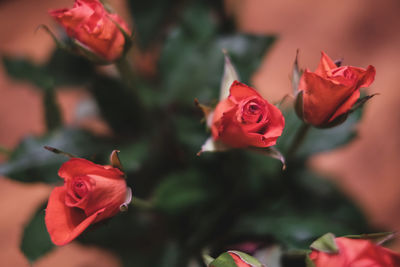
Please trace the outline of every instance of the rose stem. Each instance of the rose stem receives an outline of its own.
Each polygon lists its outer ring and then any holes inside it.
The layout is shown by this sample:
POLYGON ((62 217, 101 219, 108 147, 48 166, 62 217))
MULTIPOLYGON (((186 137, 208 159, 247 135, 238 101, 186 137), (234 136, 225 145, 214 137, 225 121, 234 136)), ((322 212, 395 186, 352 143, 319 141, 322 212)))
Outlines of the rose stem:
POLYGON ((150 201, 145 200, 137 197, 133 197, 131 203, 132 206, 135 207, 145 210, 148 210, 153 209, 154 206, 152 202, 150 201))
POLYGON ((290 159, 293 157, 303 142, 310 128, 310 124, 307 124, 303 122, 302 124, 297 131, 292 143, 288 150, 287 154, 287 158, 290 159))
POLYGON ((115 65, 124 83, 132 90, 134 89, 135 79, 135 75, 132 67, 130 62, 127 59, 126 55, 122 57, 122 58, 115 62, 115 65))
POLYGON ((141 118, 136 123, 142 124, 149 120, 143 118, 147 113, 141 101, 140 96, 137 91, 135 87, 136 80, 135 77, 135 73, 130 62, 127 60, 127 56, 125 54, 122 58, 115 62, 115 65, 120 75, 122 82, 126 85, 123 87, 127 89, 127 93, 130 97, 132 101, 132 105, 135 109, 135 113, 142 114, 144 115, 138 117, 141 118))

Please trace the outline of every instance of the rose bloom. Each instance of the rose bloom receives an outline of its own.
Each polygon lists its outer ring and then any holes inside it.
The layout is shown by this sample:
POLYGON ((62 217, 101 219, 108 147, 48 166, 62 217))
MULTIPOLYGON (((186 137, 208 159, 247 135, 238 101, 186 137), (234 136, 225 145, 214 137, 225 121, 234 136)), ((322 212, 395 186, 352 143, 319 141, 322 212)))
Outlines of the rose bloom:
POLYGON ((317 267, 400 267, 400 255, 390 250, 375 244, 368 240, 339 237, 335 239, 337 245, 339 249, 339 252, 334 254, 322 252, 315 250, 313 250, 309 256, 316 266, 317 267))
POLYGON ((275 145, 278 138, 282 133, 285 124, 283 116, 279 109, 267 101, 254 89, 235 80, 230 87, 230 94, 228 98, 218 103, 213 113, 212 123, 211 128, 213 139, 224 143, 234 148, 249 147, 267 147, 275 145))
POLYGON ((349 66, 338 67, 323 51, 322 56, 318 67, 314 73, 306 69, 301 77, 299 85, 299 91, 302 92, 302 114, 299 116, 307 123, 319 127, 325 127, 334 126, 335 120, 346 119, 340 117, 348 112, 360 97, 360 88, 369 86, 374 81, 375 73, 375 68, 370 65, 365 69, 349 66))
POLYGON ((54 244, 59 245, 65 245, 74 239, 79 235, 90 225, 115 215, 120 211, 120 206, 125 203, 127 194, 127 186, 124 177, 124 173, 118 169, 110 166, 104 166, 95 164, 87 160, 79 158, 72 158, 60 167, 58 174, 64 181, 64 185, 59 187, 54 188, 49 198, 45 216, 45 223, 50 236, 54 244))
POLYGON ((107 12, 101 2, 97 0, 76 0, 72 9, 59 9, 49 11, 50 15, 63 26, 70 37, 78 41, 99 56, 109 61, 113 61, 119 58, 122 54, 124 49, 125 39, 122 33, 115 23, 118 23, 129 35, 130 31, 126 23, 116 14, 111 14, 107 12))

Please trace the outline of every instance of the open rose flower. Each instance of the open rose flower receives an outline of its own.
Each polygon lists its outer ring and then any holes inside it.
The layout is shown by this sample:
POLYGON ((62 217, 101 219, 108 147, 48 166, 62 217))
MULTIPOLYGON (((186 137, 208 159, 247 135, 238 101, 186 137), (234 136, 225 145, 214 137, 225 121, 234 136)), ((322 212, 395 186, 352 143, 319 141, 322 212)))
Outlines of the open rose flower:
POLYGON ((312 251, 309 257, 316 267, 396 267, 400 266, 400 254, 394 252, 388 249, 375 244, 368 240, 358 239, 353 239, 342 237, 335 238, 335 242, 339 252, 333 253, 329 253, 316 250, 312 251))
POLYGON ((120 207, 128 201, 130 189, 127 186, 124 178, 124 174, 119 169, 108 166, 97 165, 87 160, 79 158, 72 158, 60 167, 58 174, 64 181, 64 185, 59 187, 54 188, 49 198, 46 210, 45 221, 48 232, 54 244, 59 245, 65 245, 74 239, 83 232, 86 228, 92 224, 115 215, 120 211, 120 207))
POLYGON ((362 87, 367 87, 374 81, 375 73, 375 68, 370 65, 365 69, 349 66, 338 67, 323 51, 322 56, 318 67, 314 73, 306 69, 300 79, 299 86, 299 96, 301 99, 297 101, 301 106, 297 111, 299 116, 307 123, 319 127, 331 127, 343 121, 350 110, 360 97, 360 93, 359 89, 362 87))
POLYGON ((234 148, 251 147, 269 147, 275 145, 278 138, 282 133, 285 124, 283 116, 279 109, 267 101, 254 89, 235 80, 230 87, 230 95, 225 99, 218 103, 213 113, 211 128, 213 139, 221 142, 234 148))
POLYGON ((125 40, 124 36, 120 29, 117 27, 116 23, 129 34, 130 32, 126 23, 116 14, 111 14, 107 12, 101 2, 97 0, 76 0, 72 9, 61 9, 49 11, 50 15, 63 26, 70 37, 78 41, 93 52, 106 60, 111 62, 121 57, 124 50, 125 40))

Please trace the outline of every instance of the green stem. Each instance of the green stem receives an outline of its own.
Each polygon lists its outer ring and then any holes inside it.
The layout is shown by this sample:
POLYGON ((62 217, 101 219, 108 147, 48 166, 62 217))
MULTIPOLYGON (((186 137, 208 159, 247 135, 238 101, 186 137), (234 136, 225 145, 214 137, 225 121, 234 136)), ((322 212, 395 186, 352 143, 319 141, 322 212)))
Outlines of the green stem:
POLYGON ((121 78, 126 85, 132 90, 134 90, 135 79, 135 75, 132 67, 130 62, 129 62, 125 56, 115 62, 115 65, 117 69, 120 74, 121 78))
POLYGON ((288 150, 287 154, 287 158, 288 160, 292 158, 295 154, 303 142, 308 132, 311 127, 311 125, 303 122, 296 134, 291 145, 288 150))

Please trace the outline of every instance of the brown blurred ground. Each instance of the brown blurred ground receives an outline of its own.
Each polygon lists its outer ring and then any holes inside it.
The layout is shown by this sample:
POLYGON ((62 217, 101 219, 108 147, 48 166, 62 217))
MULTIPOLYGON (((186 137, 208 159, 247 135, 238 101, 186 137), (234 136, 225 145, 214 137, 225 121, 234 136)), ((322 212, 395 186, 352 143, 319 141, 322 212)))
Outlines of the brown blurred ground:
MULTIPOLYGON (((400 51, 400 2, 396 0, 375 1, 371 0, 338 1, 296 0, 268 1, 264 0, 227 0, 227 8, 238 17, 238 24, 243 31, 257 33, 275 33, 279 35, 278 40, 266 58, 262 67, 254 77, 254 83, 270 100, 277 100, 290 91, 289 74, 296 49, 300 48, 300 65, 315 70, 322 49, 333 58, 344 58, 344 64, 365 67, 370 64, 377 68, 377 78, 369 92, 380 92, 379 96, 368 103, 366 113, 360 126, 360 138, 347 147, 315 157, 310 163, 319 170, 330 174, 355 201, 360 204, 372 223, 393 230, 400 228, 400 184, 398 180, 400 171, 400 107, 397 103, 400 99, 399 73, 400 51)), ((53 42, 43 33, 34 34, 34 30, 38 24, 52 24, 46 12, 50 8, 72 5, 73 0, 43 0, 37 1, 13 0, 0 2, 0 51, 27 56, 39 61, 44 59, 53 42)), ((24 185, 0 178, 0 266, 30 266, 18 249, 22 228, 38 204, 49 195, 50 187, 43 185, 24 185)), ((40 94, 29 85, 11 81, 0 67, 0 144, 12 149, 25 134, 39 134, 44 131, 40 94)), ((58 249, 39 261, 35 266, 119 266, 118 260, 108 253, 95 248, 84 248, 75 243, 58 249)), ((86 93, 77 91, 64 91, 58 95, 67 124, 77 124, 74 109, 79 101, 89 97, 86 93)), ((123 0, 115 1, 119 6, 123 12, 123 0)))

